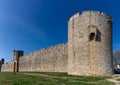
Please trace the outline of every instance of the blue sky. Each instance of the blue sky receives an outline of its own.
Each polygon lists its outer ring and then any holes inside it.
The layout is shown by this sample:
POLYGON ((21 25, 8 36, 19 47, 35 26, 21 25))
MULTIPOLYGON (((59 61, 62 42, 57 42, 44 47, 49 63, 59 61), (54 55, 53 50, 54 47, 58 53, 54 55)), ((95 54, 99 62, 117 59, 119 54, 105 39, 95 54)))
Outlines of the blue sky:
POLYGON ((70 17, 74 14, 78 12, 81 12, 85 10, 97 10, 101 12, 104 12, 112 16, 113 20, 113 51, 120 49, 120 5, 120 1, 118 0, 71 0, 0 0, 0 58, 4 57, 6 61, 8 61, 12 60, 13 56, 13 50, 24 50, 25 54, 27 54, 36 50, 53 45, 61 43, 66 43, 67 41, 67 37, 68 33, 67 32, 68 28, 67 24, 70 17))

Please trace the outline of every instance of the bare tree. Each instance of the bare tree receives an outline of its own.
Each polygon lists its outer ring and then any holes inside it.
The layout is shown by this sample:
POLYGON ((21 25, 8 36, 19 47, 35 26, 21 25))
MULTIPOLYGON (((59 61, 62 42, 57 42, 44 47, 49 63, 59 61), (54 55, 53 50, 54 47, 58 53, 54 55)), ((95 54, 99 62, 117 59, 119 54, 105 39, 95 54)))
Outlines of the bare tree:
POLYGON ((118 50, 114 52, 113 55, 113 64, 115 69, 119 68, 117 66, 119 65, 120 67, 120 50, 118 50))
POLYGON ((120 63, 120 50, 118 50, 114 52, 113 55, 114 58, 117 63, 120 63))

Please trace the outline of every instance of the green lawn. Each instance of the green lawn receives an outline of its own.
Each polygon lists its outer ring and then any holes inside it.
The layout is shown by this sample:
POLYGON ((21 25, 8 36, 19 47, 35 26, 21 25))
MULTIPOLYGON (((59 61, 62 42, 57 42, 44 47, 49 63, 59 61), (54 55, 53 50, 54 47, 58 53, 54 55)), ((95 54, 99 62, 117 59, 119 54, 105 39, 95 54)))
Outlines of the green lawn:
POLYGON ((86 77, 74 76, 70 76, 66 74, 68 73, 54 73, 46 72, 48 73, 43 72, 39 73, 41 72, 37 73, 19 73, 15 74, 11 73, 2 73, 4 72, 0 73, 0 85, 114 85, 116 84, 107 81, 106 78, 107 77, 86 77))

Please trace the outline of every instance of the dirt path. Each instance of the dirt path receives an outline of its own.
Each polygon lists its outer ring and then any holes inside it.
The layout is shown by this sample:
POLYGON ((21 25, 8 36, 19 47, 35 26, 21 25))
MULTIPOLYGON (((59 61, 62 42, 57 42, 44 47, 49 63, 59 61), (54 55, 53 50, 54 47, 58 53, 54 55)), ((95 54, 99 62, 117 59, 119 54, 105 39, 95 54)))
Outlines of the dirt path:
POLYGON ((120 75, 116 74, 117 75, 114 75, 112 79, 107 79, 108 81, 116 83, 114 84, 116 85, 120 85, 120 81, 116 80, 119 79, 120 79, 120 75))
POLYGON ((44 74, 40 74, 32 73, 22 73, 20 74, 31 75, 38 76, 50 78, 56 78, 67 79, 69 77, 65 77, 59 76, 60 77, 56 76, 52 76, 44 74))
POLYGON ((118 81, 114 79, 106 79, 109 81, 115 83, 115 85, 120 85, 120 81, 118 81))

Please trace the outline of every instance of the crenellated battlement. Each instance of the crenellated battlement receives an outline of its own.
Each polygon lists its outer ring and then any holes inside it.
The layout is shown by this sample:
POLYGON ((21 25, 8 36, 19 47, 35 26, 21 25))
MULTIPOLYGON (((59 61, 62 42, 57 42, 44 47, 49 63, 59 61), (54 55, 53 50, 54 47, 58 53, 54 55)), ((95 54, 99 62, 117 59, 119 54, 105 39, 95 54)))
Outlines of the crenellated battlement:
POLYGON ((100 12, 99 11, 95 11, 90 10, 86 11, 83 11, 82 14, 88 14, 92 13, 95 14, 100 15, 100 12))
POLYGON ((80 15, 80 13, 77 13, 75 14, 71 17, 69 21, 71 21, 75 18, 79 17, 80 15))
POLYGON ((78 17, 79 18, 81 16, 88 15, 99 16, 106 17, 107 20, 112 20, 111 16, 110 16, 107 14, 103 12, 95 11, 84 11, 81 13, 77 13, 72 16, 69 21, 73 21, 74 19, 78 17))
POLYGON ((35 51, 28 54, 26 54, 20 57, 28 56, 31 56, 38 53, 39 51, 40 53, 47 52, 49 50, 57 49, 57 48, 66 46, 68 44, 66 43, 60 43, 62 44, 58 44, 51 46, 49 46, 45 48, 41 48, 41 49, 35 51))
POLYGON ((68 23, 68 43, 68 74, 77 75, 90 76, 106 75, 110 75, 113 73, 112 68, 112 58, 111 54, 112 44, 111 46, 112 34, 111 36, 112 32, 111 33, 112 26, 111 17, 105 13, 102 13, 98 11, 83 11, 81 14, 79 13, 76 14, 71 17, 68 23))
POLYGON ((68 43, 64 43, 55 45, 40 49, 25 55, 23 55, 23 51, 19 50, 14 50, 14 57, 13 61, 9 62, 6 64, 4 64, 4 59, 2 60, 0 60, 0 70, 3 71, 18 72, 18 71, 22 72, 26 71, 31 72, 66 72, 69 74, 73 75, 90 76, 100 76, 98 75, 104 76, 111 75, 113 74, 112 61, 112 21, 111 23, 112 17, 107 14, 102 12, 102 13, 98 11, 84 11, 81 13, 77 13, 73 15, 70 19, 68 23, 68 43), (3 62, 3 65, 2 64, 1 62, 3 62))

